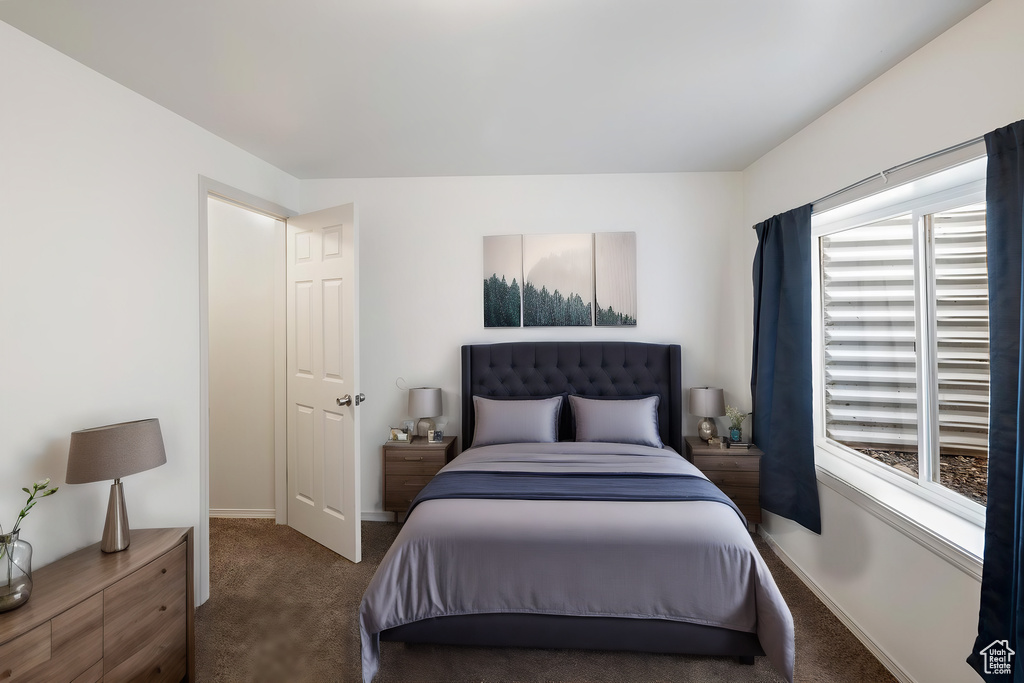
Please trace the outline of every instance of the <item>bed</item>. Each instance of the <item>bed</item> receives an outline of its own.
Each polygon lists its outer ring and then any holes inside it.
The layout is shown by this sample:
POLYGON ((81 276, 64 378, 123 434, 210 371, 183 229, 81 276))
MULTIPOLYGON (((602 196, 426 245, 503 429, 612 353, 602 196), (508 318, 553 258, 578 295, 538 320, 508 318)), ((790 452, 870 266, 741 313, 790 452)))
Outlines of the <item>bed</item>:
POLYGON ((680 346, 634 342, 527 342, 463 346, 462 351, 462 442, 473 445, 443 468, 412 504, 404 526, 367 587, 360 609, 363 679, 369 683, 379 669, 379 640, 470 645, 624 650, 740 657, 749 663, 764 654, 784 677, 792 682, 794 649, 792 616, 753 543, 741 512, 683 456, 680 346))

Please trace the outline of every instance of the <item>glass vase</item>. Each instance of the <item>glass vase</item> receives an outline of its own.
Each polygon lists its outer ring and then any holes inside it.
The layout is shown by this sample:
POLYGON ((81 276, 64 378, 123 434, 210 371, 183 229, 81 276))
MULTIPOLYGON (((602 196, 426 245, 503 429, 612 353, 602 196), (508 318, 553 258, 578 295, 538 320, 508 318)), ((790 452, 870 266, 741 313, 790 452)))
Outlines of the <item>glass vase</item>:
POLYGON ((24 604, 29 598, 32 590, 31 567, 32 546, 27 542, 19 539, 19 531, 7 534, 0 534, 0 613, 12 610, 24 604))

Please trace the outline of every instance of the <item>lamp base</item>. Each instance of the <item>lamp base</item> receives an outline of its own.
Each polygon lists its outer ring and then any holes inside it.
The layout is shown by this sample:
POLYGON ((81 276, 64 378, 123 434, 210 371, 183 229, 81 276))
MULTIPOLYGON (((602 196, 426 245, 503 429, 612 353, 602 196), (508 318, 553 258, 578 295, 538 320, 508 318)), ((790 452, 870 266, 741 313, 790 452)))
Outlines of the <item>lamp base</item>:
POLYGON ((100 549, 106 553, 112 553, 122 551, 130 545, 130 532, 122 485, 120 479, 116 479, 111 486, 106 517, 100 549))
POLYGON ((433 431, 435 428, 435 421, 431 418, 421 418, 417 424, 417 430, 416 432, 417 436, 427 437, 429 431, 433 431))
POLYGON ((709 417, 704 417, 698 424, 698 437, 702 440, 706 442, 718 436, 717 427, 713 418, 709 417))

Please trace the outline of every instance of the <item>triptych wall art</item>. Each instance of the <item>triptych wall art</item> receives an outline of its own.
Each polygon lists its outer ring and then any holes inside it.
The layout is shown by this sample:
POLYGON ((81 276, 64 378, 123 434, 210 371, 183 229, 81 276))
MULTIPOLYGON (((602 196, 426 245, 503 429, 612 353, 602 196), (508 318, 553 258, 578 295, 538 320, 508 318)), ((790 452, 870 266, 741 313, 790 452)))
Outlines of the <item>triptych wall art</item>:
POLYGON ((484 236, 483 246, 483 299, 485 327, 577 326, 635 326, 637 321, 636 302, 636 239, 634 231, 611 233, 484 236))

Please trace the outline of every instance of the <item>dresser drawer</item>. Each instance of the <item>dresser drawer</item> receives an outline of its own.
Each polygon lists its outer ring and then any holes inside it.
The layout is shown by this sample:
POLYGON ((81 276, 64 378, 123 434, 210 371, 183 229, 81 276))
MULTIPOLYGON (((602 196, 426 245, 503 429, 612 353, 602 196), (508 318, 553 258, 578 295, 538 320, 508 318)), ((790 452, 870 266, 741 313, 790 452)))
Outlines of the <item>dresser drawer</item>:
POLYGON ((102 660, 98 660, 94 665, 84 672, 73 679, 72 683, 101 683, 103 676, 103 664, 102 660))
POLYGON ((30 631, 0 646, 0 681, 13 682, 23 681, 32 674, 32 670, 49 661, 51 654, 51 623, 47 622, 30 631))
POLYGON ((153 647, 163 648, 174 642, 181 655, 185 655, 186 617, 186 545, 180 544, 174 548, 110 587, 104 591, 104 681, 113 680, 113 673, 117 668, 117 680, 129 680, 140 676, 146 680, 155 680, 148 673, 155 660, 153 647), (136 666, 121 667, 122 663, 137 662, 136 666), (144 657, 136 656, 143 651, 148 654, 144 657))
POLYGON ((759 471, 759 456, 743 455, 705 455, 693 454, 693 464, 703 472, 707 473, 708 471, 719 470, 759 471))
POLYGON ((179 683, 186 675, 187 667, 185 622, 183 616, 181 620, 165 622, 140 649, 103 676, 103 683, 125 683, 135 681, 145 681, 149 683, 179 683))
POLYGON ((15 679, 27 683, 71 683, 85 670, 101 661, 103 654, 103 603, 101 594, 96 594, 51 620, 50 627, 51 656, 47 662, 28 671, 24 677, 15 679))

